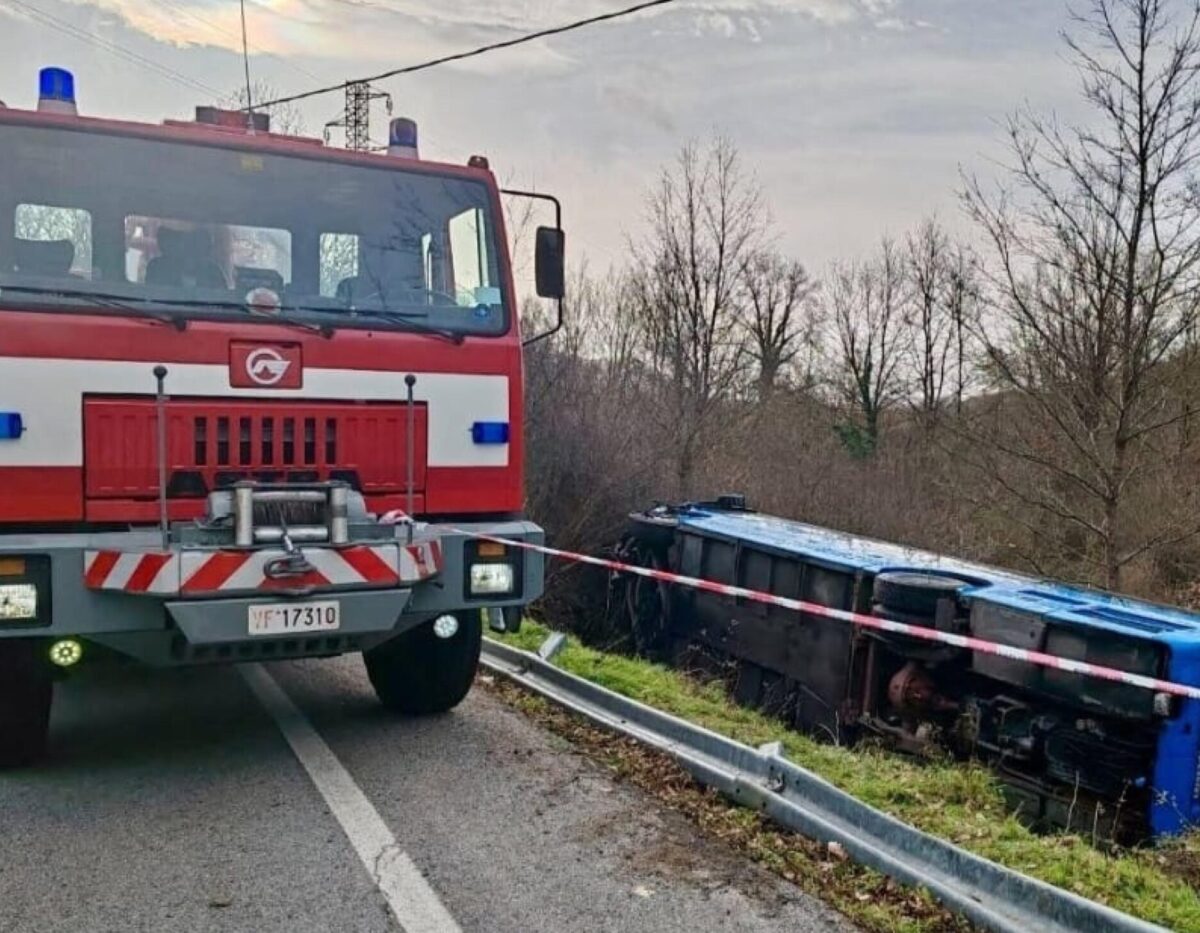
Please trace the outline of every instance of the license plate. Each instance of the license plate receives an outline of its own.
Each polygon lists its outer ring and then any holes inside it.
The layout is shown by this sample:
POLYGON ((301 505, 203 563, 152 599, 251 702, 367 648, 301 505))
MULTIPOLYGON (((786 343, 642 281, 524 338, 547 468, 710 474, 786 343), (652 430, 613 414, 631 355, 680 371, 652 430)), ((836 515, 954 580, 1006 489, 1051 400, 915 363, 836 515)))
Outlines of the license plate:
POLYGON ((298 603, 282 603, 253 605, 248 608, 248 631, 250 636, 284 635, 336 630, 340 627, 340 605, 338 601, 315 601, 298 603))

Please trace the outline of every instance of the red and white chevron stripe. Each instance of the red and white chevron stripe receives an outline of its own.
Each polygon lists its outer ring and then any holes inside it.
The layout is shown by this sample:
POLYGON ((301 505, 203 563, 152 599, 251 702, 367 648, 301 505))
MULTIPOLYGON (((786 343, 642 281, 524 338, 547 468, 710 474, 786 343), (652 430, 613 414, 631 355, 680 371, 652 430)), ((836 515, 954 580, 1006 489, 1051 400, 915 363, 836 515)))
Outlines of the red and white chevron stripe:
POLYGON ((270 578, 265 571, 269 563, 288 556, 282 549, 150 552, 94 551, 85 552, 85 583, 91 589, 143 594, 192 596, 300 588, 387 587, 414 584, 440 574, 443 565, 441 546, 435 539, 407 545, 397 543, 343 548, 303 548, 304 557, 313 569, 304 575, 281 578, 270 578))
POLYGON ((178 592, 180 557, 178 552, 128 552, 104 550, 85 552, 85 585, 92 589, 115 590, 133 593, 173 594, 178 592))

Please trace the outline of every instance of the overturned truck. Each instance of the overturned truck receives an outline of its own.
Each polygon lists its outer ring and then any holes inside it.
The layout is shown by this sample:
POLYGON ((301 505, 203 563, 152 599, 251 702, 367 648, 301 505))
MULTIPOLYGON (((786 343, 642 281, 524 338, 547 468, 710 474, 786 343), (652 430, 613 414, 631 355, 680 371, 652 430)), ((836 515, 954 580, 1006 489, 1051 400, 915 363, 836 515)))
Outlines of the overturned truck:
MULTIPOLYGON (((870 737, 911 753, 940 748, 993 763, 1011 801, 1028 821, 1124 840, 1177 833, 1200 821, 1200 702, 945 644, 940 644, 713 592, 624 576, 613 579, 610 604, 643 655, 725 673, 739 702, 766 710, 803 730, 846 744, 870 737)), ((625 561, 723 583, 1191 685, 1200 685, 1200 615, 1045 580, 750 511, 739 496, 726 496, 713 503, 662 506, 634 515, 618 550, 625 561)))

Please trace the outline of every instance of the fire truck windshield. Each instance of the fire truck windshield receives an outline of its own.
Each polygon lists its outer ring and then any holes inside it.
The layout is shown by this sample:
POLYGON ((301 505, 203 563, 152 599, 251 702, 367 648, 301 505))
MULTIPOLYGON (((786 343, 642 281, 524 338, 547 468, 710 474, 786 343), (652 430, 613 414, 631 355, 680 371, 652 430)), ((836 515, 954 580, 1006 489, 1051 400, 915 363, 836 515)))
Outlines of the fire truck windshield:
POLYGON ((102 302, 160 306, 182 316, 210 316, 218 309, 278 312, 284 317, 311 318, 334 327, 360 319, 382 329, 392 327, 461 334, 499 334, 508 329, 508 317, 491 199, 485 184, 466 178, 343 163, 323 157, 318 147, 307 157, 124 136, 102 132, 0 124, 0 161, 6 178, 0 192, 0 308, 42 304, 85 310, 102 302))

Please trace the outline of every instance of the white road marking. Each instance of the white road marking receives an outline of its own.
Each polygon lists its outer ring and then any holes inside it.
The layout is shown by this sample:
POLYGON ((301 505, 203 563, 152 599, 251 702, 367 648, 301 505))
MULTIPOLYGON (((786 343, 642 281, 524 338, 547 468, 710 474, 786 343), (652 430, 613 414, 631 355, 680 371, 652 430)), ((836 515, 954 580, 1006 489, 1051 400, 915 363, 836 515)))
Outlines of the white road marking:
POLYGON ((406 933, 460 933, 460 928, 412 861, 399 847, 394 837, 374 807, 332 751, 272 676, 259 663, 240 666, 241 673, 253 692, 277 724, 286 740, 314 783, 389 905, 394 916, 406 933))

